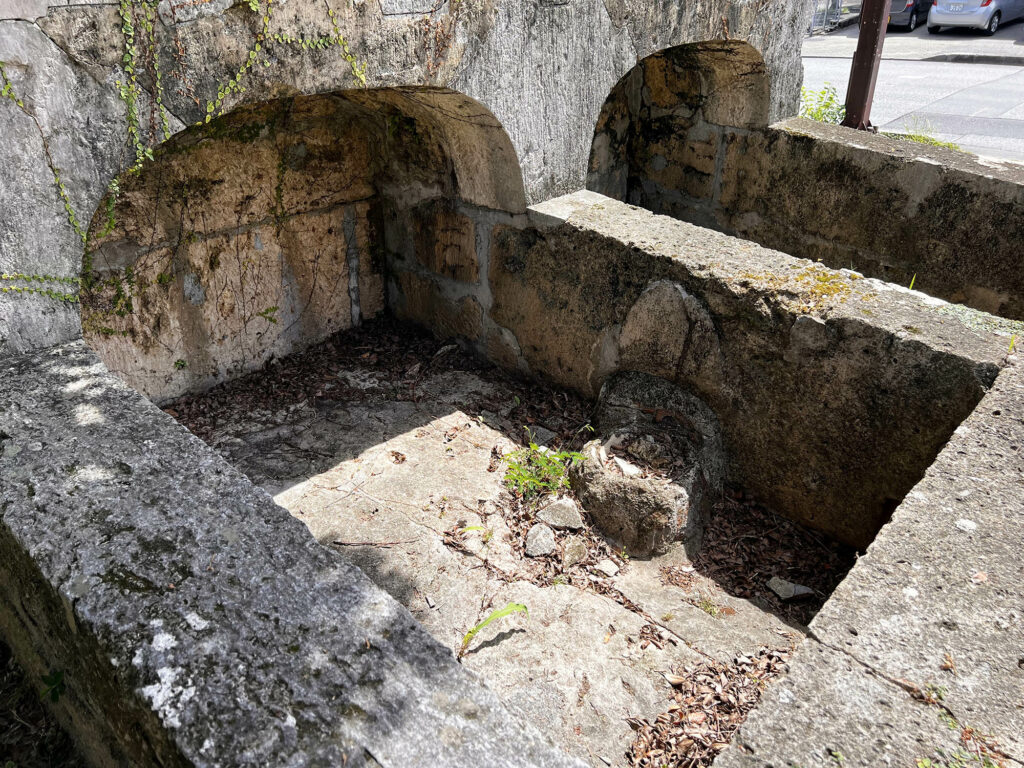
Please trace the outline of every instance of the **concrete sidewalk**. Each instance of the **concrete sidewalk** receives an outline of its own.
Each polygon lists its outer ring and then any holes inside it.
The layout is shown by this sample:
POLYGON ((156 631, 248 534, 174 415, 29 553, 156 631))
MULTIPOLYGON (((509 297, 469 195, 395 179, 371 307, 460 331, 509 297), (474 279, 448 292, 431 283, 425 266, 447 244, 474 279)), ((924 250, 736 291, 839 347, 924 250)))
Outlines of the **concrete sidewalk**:
MULTIPOLYGON (((872 113, 872 122, 883 131, 925 133, 955 144, 982 157, 1024 162, 1024 66, 955 63, 914 60, 909 61, 886 59, 881 64, 872 113)), ((837 89, 840 100, 844 99, 852 58, 804 58, 804 86, 817 91, 829 83, 837 89)))

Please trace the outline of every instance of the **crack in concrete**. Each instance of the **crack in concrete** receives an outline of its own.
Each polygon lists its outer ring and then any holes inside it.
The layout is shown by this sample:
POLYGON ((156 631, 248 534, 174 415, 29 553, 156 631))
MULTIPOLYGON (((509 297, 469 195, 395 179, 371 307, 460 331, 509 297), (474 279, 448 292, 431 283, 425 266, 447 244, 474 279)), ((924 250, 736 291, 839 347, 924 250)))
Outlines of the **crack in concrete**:
MULTIPOLYGON (((926 700, 920 687, 908 680, 894 677, 868 663, 849 651, 826 642, 809 628, 807 637, 820 645, 848 658, 861 667, 869 674, 886 682, 902 690, 915 702, 941 710, 951 717, 963 728, 965 723, 953 710, 949 705, 937 700, 926 700)), ((998 757, 1008 760, 1024 768, 1024 760, 1007 753, 1000 746, 997 753, 998 757)))
MULTIPOLYGON (((106 89, 107 85, 105 80, 99 78, 92 72, 93 66, 102 69, 107 69, 99 64, 90 66, 48 34, 38 23, 38 19, 29 23, 34 27, 67 58, 69 66, 79 69, 100 86, 106 89)), ((184 129, 190 124, 175 114, 164 102, 163 107, 166 114, 182 125, 184 129)), ((117 4, 113 3, 106 4, 95 3, 93 4, 77 4, 65 6, 54 6, 60 8, 94 8, 117 4)), ((141 91, 145 92, 149 99, 156 100, 151 90, 140 83, 138 86, 141 91)), ((118 67, 109 67, 110 72, 116 71, 118 67)))

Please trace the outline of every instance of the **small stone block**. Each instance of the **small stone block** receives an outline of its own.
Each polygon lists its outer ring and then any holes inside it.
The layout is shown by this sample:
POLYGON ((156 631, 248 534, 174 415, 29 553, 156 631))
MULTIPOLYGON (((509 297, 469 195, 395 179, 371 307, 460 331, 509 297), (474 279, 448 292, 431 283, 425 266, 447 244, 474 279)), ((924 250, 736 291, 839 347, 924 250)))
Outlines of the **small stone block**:
POLYGON ((551 528, 543 524, 535 524, 528 532, 526 540, 525 554, 530 557, 539 557, 551 554, 555 548, 555 538, 554 533, 551 528))
POLYGON ((538 519, 556 529, 580 530, 585 525, 577 503, 572 498, 564 497, 556 499, 540 510, 537 514, 538 519))
POLYGON ((814 591, 807 587, 787 581, 778 577, 773 577, 768 581, 767 585, 779 598, 785 601, 793 600, 814 595, 814 591))

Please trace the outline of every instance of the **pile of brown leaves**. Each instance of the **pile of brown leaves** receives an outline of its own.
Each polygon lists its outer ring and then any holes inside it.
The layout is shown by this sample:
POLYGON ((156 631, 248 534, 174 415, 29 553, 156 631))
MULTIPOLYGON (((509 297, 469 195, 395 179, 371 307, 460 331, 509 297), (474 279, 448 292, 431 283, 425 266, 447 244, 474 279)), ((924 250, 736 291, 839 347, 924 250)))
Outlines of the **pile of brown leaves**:
POLYGON ((302 352, 268 363, 260 370, 195 395, 186 396, 163 409, 204 440, 210 440, 219 424, 260 411, 276 411, 301 403, 315 405, 318 400, 350 402, 368 398, 367 390, 345 385, 344 372, 372 372, 382 383, 382 388, 371 396, 395 401, 419 401, 418 385, 429 376, 451 370, 471 372, 485 380, 500 382, 514 392, 514 400, 493 403, 483 396, 476 402, 458 404, 470 416, 479 416, 483 411, 502 412, 503 418, 494 426, 507 432, 509 437, 521 442, 526 427, 542 426, 552 430, 566 443, 586 420, 589 406, 577 397, 541 383, 513 378, 455 345, 438 340, 414 326, 383 316, 342 332, 302 352))
POLYGON ((727 499, 716 505, 705 527, 703 545, 693 564, 698 573, 715 581, 720 587, 733 596, 756 600, 783 618, 806 625, 856 561, 856 551, 821 534, 782 517, 747 497, 743 500, 727 499), (781 601, 766 585, 773 575, 815 590, 815 596, 789 603, 781 601))
POLYGON ((637 734, 627 754, 628 764, 633 768, 698 768, 711 765, 715 758, 729 743, 736 731, 759 700, 768 683, 787 671, 788 651, 761 648, 755 657, 740 656, 730 665, 712 661, 680 673, 665 676, 676 689, 671 707, 653 721, 634 719, 628 721, 637 734))

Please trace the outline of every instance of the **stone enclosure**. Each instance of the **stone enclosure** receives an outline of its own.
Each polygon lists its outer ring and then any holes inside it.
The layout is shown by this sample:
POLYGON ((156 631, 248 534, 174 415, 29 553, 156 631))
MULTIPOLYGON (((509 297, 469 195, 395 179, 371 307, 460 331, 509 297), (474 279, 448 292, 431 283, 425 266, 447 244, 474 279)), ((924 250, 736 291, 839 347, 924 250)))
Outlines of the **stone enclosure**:
POLYGON ((26 1, 1 14, 0 187, 0 634, 32 681, 62 675, 54 712, 90 765, 303 765, 462 766, 655 765, 642 744, 672 712, 683 712, 676 745, 700 714, 677 691, 702 670, 755 682, 756 694, 702 757, 725 766, 931 764, 948 757, 1024 765, 1024 577, 1017 553, 1024 542, 1024 384, 1014 349, 1024 313, 1019 265, 1020 171, 794 119, 806 8, 787 2, 447 2, 283 3, 53 3, 26 1), (580 451, 555 499, 510 492, 504 474, 522 456, 580 451), (506 603, 529 607, 468 636, 464 633, 506 603), (805 590, 804 605, 768 582, 805 590))

